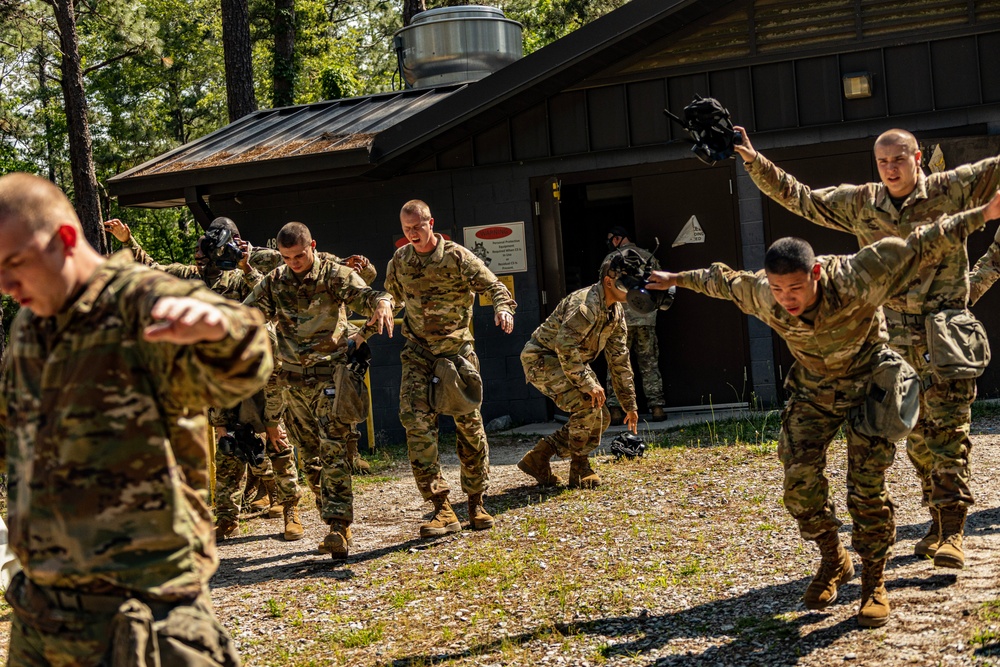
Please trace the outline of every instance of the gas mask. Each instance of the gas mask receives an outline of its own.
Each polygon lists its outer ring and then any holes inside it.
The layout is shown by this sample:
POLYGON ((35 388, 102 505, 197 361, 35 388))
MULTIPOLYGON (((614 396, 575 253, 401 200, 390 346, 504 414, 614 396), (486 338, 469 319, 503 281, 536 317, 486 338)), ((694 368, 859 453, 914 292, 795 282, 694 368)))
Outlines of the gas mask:
MULTIPOLYGON (((649 260, 643 259, 642 255, 633 248, 626 248, 611 259, 611 269, 616 272, 615 285, 618 289, 627 292, 626 302, 630 308, 641 314, 647 314, 659 310, 667 310, 673 304, 676 288, 672 287, 668 290, 662 291, 658 290, 652 291, 645 289, 652 269, 651 263, 652 255, 649 260)), ((653 253, 659 248, 658 238, 653 253)))
POLYGON ((200 250, 207 260, 207 264, 212 265, 219 269, 224 271, 236 269, 244 254, 234 239, 231 230, 224 228, 212 228, 206 232, 200 241, 200 250))
POLYGON ((664 108, 665 113, 684 128, 690 136, 689 140, 693 145, 691 150, 699 160, 709 165, 714 165, 716 161, 727 159, 735 154, 734 145, 742 143, 742 136, 734 130, 728 110, 715 98, 703 98, 696 94, 694 100, 683 109, 684 121, 664 108))

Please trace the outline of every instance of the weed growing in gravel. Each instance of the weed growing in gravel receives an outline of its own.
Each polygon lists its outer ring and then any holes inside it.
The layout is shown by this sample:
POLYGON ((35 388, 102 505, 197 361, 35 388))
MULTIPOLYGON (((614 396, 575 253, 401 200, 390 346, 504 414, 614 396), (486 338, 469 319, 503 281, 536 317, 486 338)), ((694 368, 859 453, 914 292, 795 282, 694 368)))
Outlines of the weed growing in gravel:
POLYGON ((979 619, 984 625, 975 629, 970 638, 969 643, 982 647, 977 650, 977 654, 990 655, 1000 655, 1000 600, 990 600, 981 605, 978 614, 979 619))
POLYGON ((273 618, 279 618, 283 616, 286 606, 283 602, 274 600, 273 598, 268 598, 265 602, 265 606, 269 615, 273 618))

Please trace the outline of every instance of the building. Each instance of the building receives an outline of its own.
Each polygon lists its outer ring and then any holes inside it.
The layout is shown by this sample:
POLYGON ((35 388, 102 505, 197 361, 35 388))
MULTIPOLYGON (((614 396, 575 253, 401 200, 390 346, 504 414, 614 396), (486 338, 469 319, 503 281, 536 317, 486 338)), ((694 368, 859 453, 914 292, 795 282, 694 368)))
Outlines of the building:
MULTIPOLYGON (((914 131, 930 152, 939 146, 948 167, 1000 153, 1000 70, 993 65, 1000 50, 1000 0, 833 0, 805 3, 788 0, 716 1, 633 0, 624 7, 480 80, 272 110, 262 110, 112 179, 108 188, 124 205, 157 207, 187 205, 202 223, 219 214, 233 217, 252 241, 262 243, 288 220, 301 220, 313 229, 320 246, 342 255, 363 252, 383 270, 399 237, 398 209, 414 196, 430 203, 438 229, 461 241, 469 228, 501 227, 483 232, 486 239, 508 233, 513 290, 520 305, 511 337, 496 330, 489 309, 477 309, 475 326, 486 386, 485 419, 510 413, 517 421, 544 420, 549 408, 538 392, 525 386, 517 355, 530 333, 565 293, 595 280, 608 226, 624 224, 646 248, 660 240, 660 263, 673 270, 707 266, 712 260, 756 270, 771 239, 792 234, 811 240, 820 252, 854 252, 854 238, 800 221, 761 196, 735 160, 708 166, 692 158, 682 130, 662 113, 665 107, 677 113, 697 94, 715 96, 751 134, 755 145, 811 186, 878 180, 870 149, 874 135, 897 125, 914 131), (693 217, 704 234, 702 242, 673 245, 693 217)), ((725 303, 682 292, 672 310, 660 315, 661 360, 668 407, 780 400, 782 379, 792 360, 783 343, 764 326, 725 303)), ((399 337, 375 343, 375 427, 401 434, 397 418, 399 337)), ((996 294, 988 294, 975 309, 990 330, 1000 330, 996 294)), ((1000 391, 1000 375, 992 368, 980 381, 981 396, 1000 391)), ((980 234, 969 243, 973 260, 987 247, 990 235, 980 234)))

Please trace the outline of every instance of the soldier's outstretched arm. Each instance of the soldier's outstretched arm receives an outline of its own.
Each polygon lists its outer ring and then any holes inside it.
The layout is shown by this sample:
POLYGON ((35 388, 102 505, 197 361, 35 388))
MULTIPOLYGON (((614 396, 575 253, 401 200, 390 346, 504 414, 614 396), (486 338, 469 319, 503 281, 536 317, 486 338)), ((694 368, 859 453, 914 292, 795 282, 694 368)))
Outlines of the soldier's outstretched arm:
POLYGON ((471 289, 478 294, 489 294, 492 302, 495 314, 495 324, 508 334, 513 330, 513 316, 517 305, 508 289, 484 263, 481 259, 467 250, 467 256, 461 270, 463 274, 469 282, 471 289))
POLYGON ((857 225, 861 224, 858 215, 867 197, 865 186, 843 185, 814 190, 783 170, 753 148, 745 129, 740 126, 733 126, 743 137, 743 143, 734 145, 734 149, 744 157, 747 173, 762 192, 791 212, 815 224, 854 234, 857 225))

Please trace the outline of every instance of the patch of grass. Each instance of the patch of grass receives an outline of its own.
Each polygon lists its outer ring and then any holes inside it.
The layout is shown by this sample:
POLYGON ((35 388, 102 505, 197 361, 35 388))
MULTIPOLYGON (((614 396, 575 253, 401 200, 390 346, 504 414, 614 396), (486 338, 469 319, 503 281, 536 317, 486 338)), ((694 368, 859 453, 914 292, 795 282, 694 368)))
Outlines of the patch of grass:
POLYGON ((265 602, 265 606, 268 613, 272 618, 279 618, 283 616, 286 606, 284 602, 278 601, 272 598, 268 598, 265 602))
POLYGON ((969 643, 981 647, 977 652, 994 655, 1000 653, 1000 604, 1000 600, 991 600, 982 604, 978 612, 978 618, 984 624, 975 629, 970 636, 969 643))
POLYGON ((985 399, 974 402, 971 407, 972 420, 994 418, 1000 417, 1000 400, 994 399, 985 399))
POLYGON ((396 609, 401 609, 417 598, 416 594, 412 591, 401 589, 395 591, 388 596, 389 602, 392 607, 396 609))
POLYGON ((668 448, 682 446, 705 447, 724 445, 747 445, 757 449, 751 450, 759 455, 772 453, 776 447, 777 436, 780 429, 780 423, 778 410, 750 410, 739 416, 687 425, 668 431, 660 437, 659 441, 653 441, 655 446, 668 448))
POLYGON ((329 637, 331 641, 339 644, 347 649, 360 648, 364 648, 382 640, 384 633, 384 623, 376 623, 363 628, 357 629, 345 630, 334 633, 329 637))

